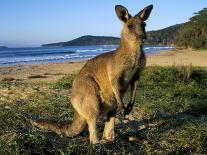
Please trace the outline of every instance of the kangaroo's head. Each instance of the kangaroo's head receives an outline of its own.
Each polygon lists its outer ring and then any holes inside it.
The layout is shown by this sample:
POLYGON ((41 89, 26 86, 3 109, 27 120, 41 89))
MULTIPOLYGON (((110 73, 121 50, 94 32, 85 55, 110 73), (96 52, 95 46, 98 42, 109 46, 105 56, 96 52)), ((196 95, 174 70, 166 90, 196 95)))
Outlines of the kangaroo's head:
POLYGON ((118 17, 124 24, 122 32, 122 38, 126 39, 129 41, 137 42, 142 43, 143 43, 146 38, 145 27, 146 26, 145 22, 148 18, 153 8, 153 5, 150 5, 146 7, 137 14, 134 17, 129 14, 127 9, 124 6, 118 5, 116 7, 115 5, 115 10, 118 17))

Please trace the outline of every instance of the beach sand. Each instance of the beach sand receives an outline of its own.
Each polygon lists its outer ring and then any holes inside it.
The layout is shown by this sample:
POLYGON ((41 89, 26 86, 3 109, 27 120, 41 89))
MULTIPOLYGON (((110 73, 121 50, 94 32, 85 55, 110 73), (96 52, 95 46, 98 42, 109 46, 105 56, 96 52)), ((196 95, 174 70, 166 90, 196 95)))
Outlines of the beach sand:
MULTIPOLYGON (((76 73, 83 67, 86 62, 87 61, 82 61, 78 62, 74 62, 52 63, 45 64, 31 65, 21 65, 6 67, 0 67, 0 80, 6 79, 9 80, 15 80, 19 79, 22 80, 37 81, 47 81, 49 82, 54 81, 62 77, 67 74, 76 73)), ((172 49, 174 50, 167 51, 163 51, 157 54, 147 56, 147 66, 161 66, 182 65, 189 65, 203 67, 207 67, 207 51, 184 50, 172 49)))
POLYGON ((200 67, 207 67, 207 50, 198 51, 192 50, 181 50, 176 49, 168 51, 163 51, 157 54, 153 55, 149 55, 147 58, 147 66, 157 65, 162 66, 182 65, 190 65, 200 67))

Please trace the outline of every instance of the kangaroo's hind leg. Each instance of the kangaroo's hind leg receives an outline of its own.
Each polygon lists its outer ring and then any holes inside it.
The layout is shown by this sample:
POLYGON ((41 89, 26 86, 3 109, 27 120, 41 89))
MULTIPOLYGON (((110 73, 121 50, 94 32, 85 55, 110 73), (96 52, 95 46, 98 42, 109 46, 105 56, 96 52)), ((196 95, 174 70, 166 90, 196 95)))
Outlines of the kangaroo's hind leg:
POLYGON ((115 137, 115 133, 114 128, 115 123, 116 109, 115 109, 111 111, 107 114, 107 119, 106 121, 104 130, 102 139, 108 141, 114 141, 115 137))
POLYGON ((79 85, 76 90, 76 87, 72 98, 73 102, 73 106, 76 110, 80 114, 84 117, 88 125, 90 139, 90 143, 94 144, 99 142, 99 141, 97 133, 97 123, 100 113, 100 106, 101 102, 99 94, 99 88, 97 84, 92 78, 86 77, 85 78, 81 80, 84 80, 84 85, 79 85))

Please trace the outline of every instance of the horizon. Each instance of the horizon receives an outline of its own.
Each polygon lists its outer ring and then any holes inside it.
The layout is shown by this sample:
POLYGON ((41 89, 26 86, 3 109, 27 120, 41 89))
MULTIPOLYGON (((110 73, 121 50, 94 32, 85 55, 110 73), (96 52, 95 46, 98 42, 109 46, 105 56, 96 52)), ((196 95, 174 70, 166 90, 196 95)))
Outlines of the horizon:
POLYGON ((43 1, 38 0, 32 1, 21 0, 21 2, 14 0, 8 0, 1 3, 0 7, 1 11, 0 18, 1 16, 0 42, 0 46, 17 47, 38 47, 44 44, 69 41, 85 35, 100 36, 107 36, 120 37, 122 23, 117 17, 114 10, 115 5, 120 4, 126 7, 130 14, 134 15, 146 6, 150 4, 154 4, 154 8, 150 17, 147 23, 146 31, 159 30, 173 25, 187 22, 194 14, 207 6, 207 2, 200 0, 196 1, 190 0, 187 3, 183 1, 181 2, 177 0, 171 1, 167 1, 161 0, 158 2, 154 0, 137 1, 132 3, 130 0, 112 0, 105 2, 98 2, 94 0, 88 1, 81 1, 79 0, 70 2, 66 0, 62 0, 61 3, 56 0, 51 1, 47 0, 43 1))

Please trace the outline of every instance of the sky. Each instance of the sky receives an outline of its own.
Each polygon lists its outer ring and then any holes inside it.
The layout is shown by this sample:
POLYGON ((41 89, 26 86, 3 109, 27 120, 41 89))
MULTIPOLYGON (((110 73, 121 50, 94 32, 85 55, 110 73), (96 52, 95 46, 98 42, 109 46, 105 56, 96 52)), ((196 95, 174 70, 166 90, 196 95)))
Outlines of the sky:
POLYGON ((11 47, 29 47, 40 46, 41 44, 58 42, 71 40, 84 35, 114 36, 119 37, 123 23, 117 19, 114 9, 115 5, 121 4, 126 7, 131 15, 135 15, 136 14, 147 5, 153 4, 154 8, 148 20, 146 30, 148 31, 161 29, 176 24, 187 22, 190 17, 195 13, 207 6, 207 0, 0 0, 0 45, 5 45, 11 47))

